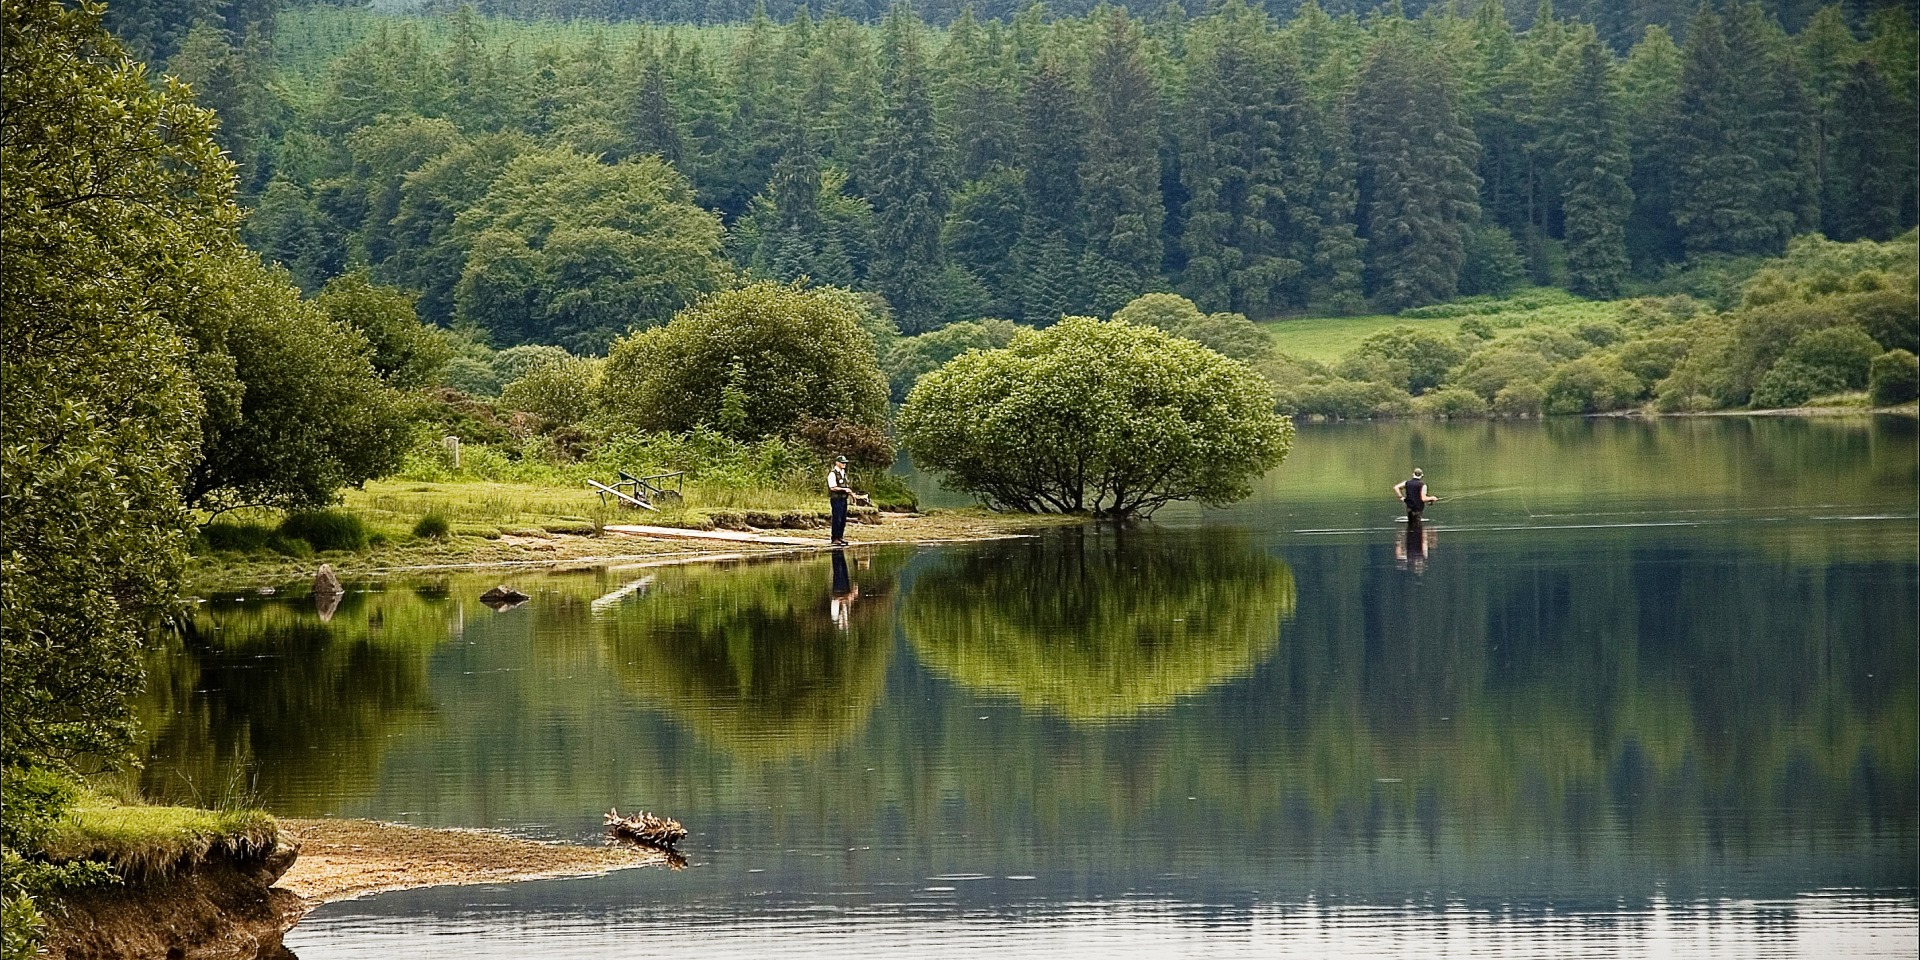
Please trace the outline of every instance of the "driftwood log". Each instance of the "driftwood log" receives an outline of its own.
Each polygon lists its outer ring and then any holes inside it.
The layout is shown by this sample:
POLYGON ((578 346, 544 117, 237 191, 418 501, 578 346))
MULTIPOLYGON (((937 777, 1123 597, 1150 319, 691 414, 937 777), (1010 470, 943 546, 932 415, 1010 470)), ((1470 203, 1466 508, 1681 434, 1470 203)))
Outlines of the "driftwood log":
POLYGON ((609 836, 668 851, 680 840, 686 838, 687 830, 676 820, 646 812, 625 816, 618 814, 617 809, 610 809, 605 816, 605 823, 609 836))

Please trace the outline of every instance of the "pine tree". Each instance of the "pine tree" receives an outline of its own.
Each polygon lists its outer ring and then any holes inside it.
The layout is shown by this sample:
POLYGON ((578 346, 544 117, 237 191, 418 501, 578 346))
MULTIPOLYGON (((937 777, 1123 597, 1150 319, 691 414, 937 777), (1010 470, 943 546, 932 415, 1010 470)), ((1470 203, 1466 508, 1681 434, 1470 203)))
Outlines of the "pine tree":
POLYGON ((673 101, 672 84, 664 57, 656 51, 649 51, 643 62, 642 79, 637 98, 630 113, 632 139, 637 153, 657 155, 684 173, 690 174, 689 157, 677 111, 673 101))
POLYGON ((783 84, 782 67, 785 61, 775 37, 775 30, 763 9, 757 13, 739 44, 732 51, 733 110, 727 119, 715 163, 718 208, 730 222, 744 213, 751 198, 765 186, 779 152, 785 118, 791 113, 782 103, 782 92, 792 88, 783 84))
POLYGON ((1349 120, 1355 144, 1361 232, 1368 242, 1368 277, 1371 294, 1382 307, 1391 310, 1447 299, 1454 294, 1464 256, 1465 232, 1478 217, 1478 176, 1473 172, 1479 145, 1454 113, 1454 92, 1443 65, 1403 29, 1387 29, 1380 36, 1362 69, 1349 120))
POLYGON ((1612 75, 1612 58, 1591 28, 1583 28, 1562 51, 1560 73, 1564 85, 1556 98, 1556 132, 1554 146, 1557 177, 1564 190, 1564 234, 1567 245, 1569 286, 1576 293, 1598 299, 1617 298, 1630 270, 1624 226, 1633 206, 1627 175, 1630 163, 1618 90, 1612 75))
POLYGON ((1086 152, 1087 120, 1081 92, 1061 53, 1049 50, 1040 57, 1022 94, 1020 163, 1024 186, 1023 221, 1013 255, 1021 318, 1034 323, 1051 323, 1065 313, 1079 313, 1085 299, 1078 275, 1083 239, 1081 219, 1081 168, 1086 152))
POLYGON ((1685 256, 1680 233, 1673 219, 1673 191, 1676 174, 1669 133, 1677 121, 1683 55, 1665 30, 1653 26, 1632 50, 1622 68, 1621 77, 1631 171, 1629 183, 1635 197, 1626 228, 1626 244, 1636 272, 1650 273, 1685 256))
POLYGON ((942 132, 955 147, 957 172, 964 181, 978 179, 1001 167, 1011 167, 1017 162, 1019 138, 1017 85, 1013 78, 1013 65, 997 22, 983 31, 973 19, 970 7, 953 26, 947 45, 942 49, 938 104, 942 132))
POLYGON ((1669 134, 1677 173, 1674 214, 1688 253, 1770 254, 1779 252, 1811 210, 1807 116, 1796 63, 1754 4, 1736 2, 1724 16, 1704 4, 1690 26, 1677 109, 1669 134))
POLYGON ((1090 104, 1086 160, 1082 169, 1087 262, 1080 269, 1090 288, 1094 312, 1104 316, 1154 286, 1163 259, 1160 241, 1164 208, 1160 193, 1158 88, 1144 55, 1139 28, 1116 6, 1096 23, 1089 60, 1090 104))
POLYGON ((1823 221, 1828 237, 1838 240, 1868 239, 1886 240, 1899 230, 1903 222, 1902 202, 1914 179, 1912 131, 1914 120, 1870 62, 1858 61, 1835 97, 1827 176, 1823 184, 1823 221))
POLYGON ((821 171, 812 143, 805 112, 790 120, 780 159, 774 165, 766 190, 772 205, 772 222, 762 237, 753 265, 763 273, 781 280, 792 280, 802 276, 811 276, 823 234, 819 207, 821 171))
POLYGON ((1183 112, 1186 122, 1181 137, 1181 178, 1188 195, 1183 237, 1186 259, 1181 288, 1204 309, 1266 316, 1285 308, 1304 306, 1308 292, 1305 263, 1313 254, 1311 206, 1320 173, 1302 132, 1307 101, 1295 67, 1269 30, 1264 16, 1232 0, 1196 26, 1188 38, 1189 76, 1183 112))
POLYGON ((939 141, 932 108, 928 72, 917 27, 903 8, 896 7, 885 25, 884 111, 875 138, 870 145, 865 184, 875 209, 875 255, 869 275, 893 309, 903 332, 915 333, 934 328, 944 319, 936 282, 942 271, 940 232, 948 203, 939 141))

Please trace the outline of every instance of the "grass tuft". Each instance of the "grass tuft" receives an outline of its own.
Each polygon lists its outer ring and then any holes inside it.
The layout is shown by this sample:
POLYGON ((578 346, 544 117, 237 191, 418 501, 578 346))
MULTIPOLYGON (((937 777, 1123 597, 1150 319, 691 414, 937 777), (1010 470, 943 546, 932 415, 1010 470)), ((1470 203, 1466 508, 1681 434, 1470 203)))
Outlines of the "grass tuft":
POLYGON ((279 826, 272 816, 260 810, 211 810, 172 806, 149 806, 126 803, 89 792, 70 811, 45 851, 53 862, 92 861, 110 864, 122 877, 133 881, 160 879, 177 874, 220 854, 251 858, 272 849, 279 837, 279 826))

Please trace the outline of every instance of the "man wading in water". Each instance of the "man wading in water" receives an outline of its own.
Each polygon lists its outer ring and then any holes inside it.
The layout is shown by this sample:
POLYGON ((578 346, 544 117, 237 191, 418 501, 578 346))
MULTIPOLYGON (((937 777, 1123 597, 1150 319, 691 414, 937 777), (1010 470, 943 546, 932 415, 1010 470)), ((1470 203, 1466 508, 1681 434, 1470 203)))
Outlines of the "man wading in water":
POLYGON ((844 456, 838 456, 827 476, 827 484, 831 505, 831 546, 846 546, 845 533, 850 498, 865 500, 864 496, 853 491, 849 484, 847 469, 848 459, 844 456))
POLYGON ((1415 468, 1412 472, 1412 477, 1395 485, 1393 489, 1396 498, 1402 500, 1407 507, 1409 523, 1420 523, 1425 505, 1438 501, 1427 489, 1421 468, 1415 468))

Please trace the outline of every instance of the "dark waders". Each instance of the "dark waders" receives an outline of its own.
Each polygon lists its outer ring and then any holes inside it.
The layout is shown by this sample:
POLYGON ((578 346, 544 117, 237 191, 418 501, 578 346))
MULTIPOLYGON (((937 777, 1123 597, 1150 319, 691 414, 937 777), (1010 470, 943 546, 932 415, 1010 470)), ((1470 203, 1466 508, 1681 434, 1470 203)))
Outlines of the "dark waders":
POLYGON ((843 494, 832 494, 830 498, 831 504, 831 539, 836 542, 844 540, 849 506, 849 498, 843 494))

